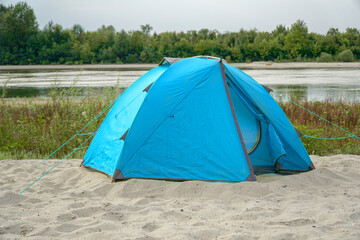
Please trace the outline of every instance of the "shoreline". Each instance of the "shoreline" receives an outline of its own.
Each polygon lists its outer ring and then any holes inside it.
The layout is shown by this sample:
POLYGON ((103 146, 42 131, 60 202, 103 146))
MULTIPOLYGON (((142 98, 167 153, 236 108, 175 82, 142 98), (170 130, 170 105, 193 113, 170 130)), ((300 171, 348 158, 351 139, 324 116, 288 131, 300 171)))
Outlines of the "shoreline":
MULTIPOLYGON (((0 71, 9 70, 69 70, 82 69, 86 70, 90 69, 93 70, 97 69, 102 70, 135 70, 133 69, 142 70, 148 70, 159 65, 157 64, 85 64, 81 65, 0 65, 0 71)), ((237 68, 244 69, 300 69, 309 68, 313 69, 328 68, 360 68, 360 62, 333 62, 329 63, 313 62, 285 62, 281 63, 269 62, 253 62, 251 63, 231 63, 230 65, 237 68)))

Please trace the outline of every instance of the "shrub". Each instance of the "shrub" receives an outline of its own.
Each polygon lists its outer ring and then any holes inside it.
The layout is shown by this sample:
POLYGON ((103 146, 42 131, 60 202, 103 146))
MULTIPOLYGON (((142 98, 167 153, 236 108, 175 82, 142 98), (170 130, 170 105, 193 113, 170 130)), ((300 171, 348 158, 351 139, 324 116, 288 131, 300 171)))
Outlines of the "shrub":
POLYGON ((323 52, 322 52, 320 56, 317 60, 319 62, 332 62, 333 60, 333 56, 330 54, 323 52))
POLYGON ((347 49, 349 50, 345 50, 339 53, 336 59, 337 61, 342 62, 353 62, 354 60, 354 56, 351 50, 347 49))
POLYGON ((225 58, 226 62, 231 63, 232 61, 231 62, 231 57, 230 56, 226 56, 225 58))

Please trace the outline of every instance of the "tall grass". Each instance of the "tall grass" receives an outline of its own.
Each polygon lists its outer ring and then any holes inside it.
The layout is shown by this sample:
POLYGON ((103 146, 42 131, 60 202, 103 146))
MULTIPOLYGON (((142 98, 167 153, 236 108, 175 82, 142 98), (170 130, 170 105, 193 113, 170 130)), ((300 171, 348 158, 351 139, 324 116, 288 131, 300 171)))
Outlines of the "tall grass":
MULTIPOLYGON (((75 87, 75 84, 68 89, 60 88, 56 82, 50 89, 49 94, 49 98, 36 98, 2 99, 0 106, 0 159, 45 158, 69 139, 89 122, 114 99, 123 91, 118 86, 104 89, 101 94, 93 95, 90 90, 86 96, 80 96, 79 88, 75 87)), ((81 144, 89 135, 83 135, 76 137, 60 150, 51 158, 61 158, 81 144)), ((92 133, 99 127, 106 114, 106 112, 85 129, 82 133, 92 133)), ((87 149, 82 149, 75 152, 71 157, 74 158, 82 158, 87 149)))
MULTIPOLYGON (((96 95, 90 94, 95 91, 88 91, 87 96, 82 96, 75 83, 68 89, 60 88, 59 84, 54 83, 49 92, 49 98, 3 99, 0 103, 0 159, 45 158, 70 138, 91 120, 114 99, 121 93, 122 89, 115 87, 106 89, 101 93, 96 95)), ((328 101, 322 102, 297 102, 301 105, 358 136, 360 136, 360 103, 351 103, 343 101, 328 101)), ((298 107, 288 102, 279 102, 281 106, 295 127, 306 135, 331 138, 347 136, 347 134, 298 107)), ((303 143, 310 154, 324 155, 333 154, 360 154, 360 141, 354 138, 350 139, 328 141, 306 138, 302 138, 303 143)), ((61 158, 81 144, 88 136, 77 136, 51 158, 61 158)), ((106 113, 92 123, 83 133, 92 133, 98 128, 105 117, 106 113)), ((82 158, 87 149, 83 149, 73 153, 72 158, 82 158)))
MULTIPOLYGON (((336 101, 331 100, 327 100, 323 102, 296 102, 300 105, 321 116, 331 122, 341 127, 357 136, 360 136, 360 102, 348 102, 340 100, 336 101)), ((350 135, 337 128, 289 102, 280 102, 279 104, 295 127, 304 134, 311 136, 318 137, 333 138, 349 136, 350 135)), ((338 140, 322 140, 303 137, 302 141, 307 150, 311 154, 323 155, 334 154, 360 154, 360 140, 353 138, 338 140)))

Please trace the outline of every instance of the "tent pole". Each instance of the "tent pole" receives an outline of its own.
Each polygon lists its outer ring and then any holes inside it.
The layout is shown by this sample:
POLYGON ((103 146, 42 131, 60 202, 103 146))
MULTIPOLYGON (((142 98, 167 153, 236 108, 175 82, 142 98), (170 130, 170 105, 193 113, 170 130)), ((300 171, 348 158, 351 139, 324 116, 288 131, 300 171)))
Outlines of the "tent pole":
POLYGON ((241 144, 247 163, 250 173, 246 181, 256 181, 256 178, 254 172, 249 156, 248 152, 246 148, 245 144, 241 131, 240 127, 238 123, 235 111, 231 98, 229 89, 227 84, 225 72, 224 65, 221 58, 220 63, 222 78, 226 92, 226 93, 230 107, 234 121, 238 134, 241 144))

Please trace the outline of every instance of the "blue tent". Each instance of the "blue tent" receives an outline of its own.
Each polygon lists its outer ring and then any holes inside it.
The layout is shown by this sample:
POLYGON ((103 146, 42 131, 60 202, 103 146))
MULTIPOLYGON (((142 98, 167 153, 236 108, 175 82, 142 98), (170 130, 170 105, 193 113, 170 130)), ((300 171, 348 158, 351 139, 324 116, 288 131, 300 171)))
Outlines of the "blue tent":
POLYGON ((296 131, 282 110, 268 92, 269 89, 261 85, 240 70, 229 65, 223 60, 210 57, 194 57, 184 59, 165 58, 158 67, 151 70, 136 81, 117 100, 98 130, 84 158, 83 165, 108 174, 114 179, 141 178, 185 180, 237 181, 256 180, 254 172, 299 172, 315 169, 296 131))

